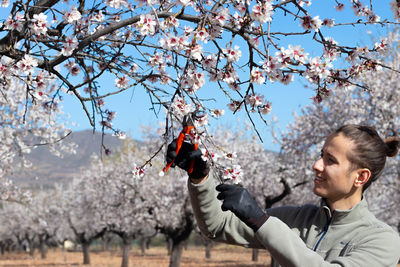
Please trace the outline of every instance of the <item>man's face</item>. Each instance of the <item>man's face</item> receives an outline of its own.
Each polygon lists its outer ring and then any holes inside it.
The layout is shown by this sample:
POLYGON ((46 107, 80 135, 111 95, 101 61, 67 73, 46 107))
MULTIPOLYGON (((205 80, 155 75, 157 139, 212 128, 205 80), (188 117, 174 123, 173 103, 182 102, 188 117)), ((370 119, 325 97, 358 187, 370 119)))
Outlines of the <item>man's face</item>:
POLYGON ((353 185, 356 177, 356 170, 350 172, 351 162, 347 159, 348 152, 354 148, 354 145, 352 141, 341 134, 336 134, 328 137, 321 151, 321 158, 316 161, 313 166, 316 176, 314 180, 314 193, 319 196, 327 199, 331 203, 336 202, 349 197, 352 195, 355 189, 353 185))

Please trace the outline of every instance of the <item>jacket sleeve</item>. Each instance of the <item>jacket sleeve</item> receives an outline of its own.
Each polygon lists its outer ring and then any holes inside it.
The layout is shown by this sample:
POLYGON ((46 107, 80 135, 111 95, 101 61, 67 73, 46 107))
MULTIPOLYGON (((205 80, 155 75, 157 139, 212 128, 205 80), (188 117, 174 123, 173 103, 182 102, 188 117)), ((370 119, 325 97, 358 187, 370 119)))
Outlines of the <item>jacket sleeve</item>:
POLYGON ((293 233, 287 225, 275 217, 270 216, 269 218, 257 232, 256 235, 260 241, 270 252, 272 257, 282 266, 328 266, 356 267, 363 266, 387 266, 396 267, 400 254, 400 239, 392 232, 387 230, 377 231, 372 235, 365 236, 364 240, 360 240, 357 245, 345 256, 340 256, 330 262, 325 261, 321 256, 312 250, 306 247, 305 243, 298 236, 293 233))
POLYGON ((222 203, 216 198, 217 192, 215 189, 216 184, 214 178, 210 175, 202 184, 192 184, 189 179, 188 185, 189 193, 196 220, 201 232, 207 237, 216 241, 248 247, 257 248, 264 248, 260 242, 255 236, 254 231, 250 228, 231 212, 229 211, 222 211, 221 206, 222 203))
POLYGON ((192 184, 189 180, 188 185, 191 202, 198 225, 202 233, 206 236, 217 241, 249 247, 256 248, 264 248, 268 249, 272 257, 282 266, 296 266, 300 267, 309 266, 344 266, 348 267, 371 266, 390 266, 395 267, 400 254, 400 240, 397 236, 387 232, 377 234, 374 236, 365 237, 369 240, 364 240, 347 255, 336 259, 330 262, 325 261, 319 254, 308 248, 301 238, 285 223, 272 215, 260 228, 256 233, 246 225, 231 212, 221 210, 221 203, 216 197, 215 183, 213 178, 211 176, 201 184, 192 184))

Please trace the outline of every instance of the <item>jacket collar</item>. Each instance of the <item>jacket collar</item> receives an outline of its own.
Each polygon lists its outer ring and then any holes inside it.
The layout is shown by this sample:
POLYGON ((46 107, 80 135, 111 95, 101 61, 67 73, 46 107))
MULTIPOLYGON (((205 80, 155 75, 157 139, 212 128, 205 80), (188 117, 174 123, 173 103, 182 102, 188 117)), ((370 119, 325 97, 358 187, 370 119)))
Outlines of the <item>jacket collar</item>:
POLYGON ((332 225, 333 224, 345 224, 353 222, 358 220, 364 217, 369 213, 368 206, 367 202, 363 196, 361 201, 348 210, 339 210, 331 211, 325 199, 321 199, 320 210, 320 215, 324 218, 320 218, 324 220, 322 221, 328 222, 332 225))

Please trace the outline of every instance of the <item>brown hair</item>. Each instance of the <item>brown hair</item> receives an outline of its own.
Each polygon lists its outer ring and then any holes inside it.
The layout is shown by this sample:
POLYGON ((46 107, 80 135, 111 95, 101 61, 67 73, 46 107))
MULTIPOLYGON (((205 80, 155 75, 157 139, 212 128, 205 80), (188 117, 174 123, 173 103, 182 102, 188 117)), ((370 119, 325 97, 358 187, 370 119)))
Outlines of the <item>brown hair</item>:
POLYGON ((399 150, 400 138, 398 137, 392 137, 382 140, 378 133, 373 127, 362 125, 357 125, 352 124, 348 125, 344 125, 335 131, 335 134, 342 134, 354 142, 354 148, 347 156, 352 164, 351 171, 360 168, 368 168, 371 172, 371 176, 367 183, 363 186, 363 191, 369 187, 369 185, 379 177, 383 171, 386 161, 386 157, 395 157, 399 150))

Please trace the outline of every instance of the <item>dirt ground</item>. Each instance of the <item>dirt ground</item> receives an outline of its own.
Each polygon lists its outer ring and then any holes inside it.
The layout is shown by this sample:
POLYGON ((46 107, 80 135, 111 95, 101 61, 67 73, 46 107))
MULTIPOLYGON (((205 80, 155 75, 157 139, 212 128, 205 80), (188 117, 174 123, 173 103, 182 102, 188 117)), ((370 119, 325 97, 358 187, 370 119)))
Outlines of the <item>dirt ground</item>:
MULTIPOLYGON (((82 252, 64 252, 59 249, 56 250, 52 249, 48 252, 46 259, 41 259, 39 253, 35 254, 33 258, 25 253, 7 253, 0 256, 0 267, 35 267, 58 266, 76 266, 112 267, 121 265, 121 254, 119 251, 97 252, 91 252, 90 257, 91 261, 91 265, 82 265, 82 252)), ((258 262, 251 262, 252 250, 234 246, 222 245, 218 245, 212 249, 210 259, 205 259, 205 253, 203 248, 199 249, 194 247, 191 247, 183 251, 181 267, 265 267, 270 265, 270 257, 266 251, 260 251, 258 262)), ((130 258, 130 266, 135 267, 168 267, 169 259, 166 249, 158 247, 153 247, 146 251, 146 255, 142 255, 138 248, 134 247, 131 251, 130 258)), ((396 267, 400 267, 399 263, 396 267)))
MULTIPOLYGON (((63 252, 59 249, 49 249, 46 259, 41 259, 39 252, 32 257, 25 253, 7 253, 0 256, 0 267, 35 267, 58 266, 81 266, 112 267, 121 265, 121 252, 117 251, 107 252, 91 252, 90 257, 91 265, 82 265, 83 257, 81 252, 63 252)), ((235 267, 254 267, 269 266, 270 259, 266 251, 260 251, 258 262, 251 262, 252 253, 251 249, 225 245, 220 245, 215 247, 211 251, 211 258, 206 260, 204 248, 200 248, 190 247, 182 252, 183 253, 180 267, 224 267, 228 266, 235 267)), ((129 265, 133 267, 168 267, 169 259, 166 249, 158 247, 151 248, 146 251, 146 255, 142 255, 138 248, 134 247, 131 251, 129 265)))

